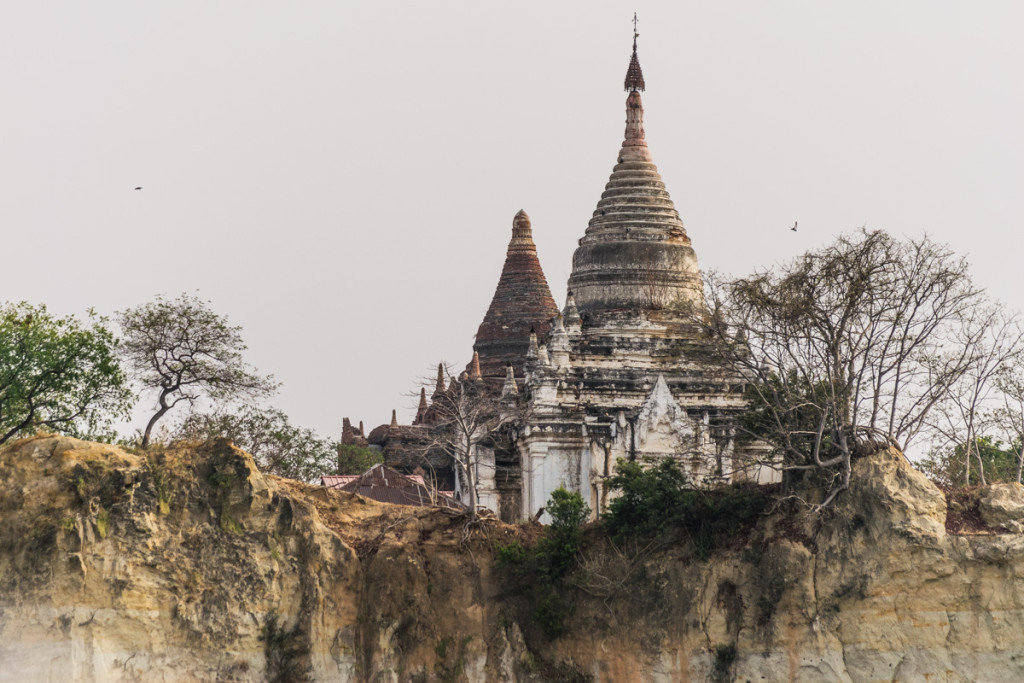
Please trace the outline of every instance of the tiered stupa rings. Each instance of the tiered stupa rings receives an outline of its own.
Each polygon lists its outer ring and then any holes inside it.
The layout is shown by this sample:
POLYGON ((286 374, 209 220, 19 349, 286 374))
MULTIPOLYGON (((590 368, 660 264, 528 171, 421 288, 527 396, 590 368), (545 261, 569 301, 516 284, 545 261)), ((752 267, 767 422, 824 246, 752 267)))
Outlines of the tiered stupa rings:
POLYGON ((634 40, 634 50, 626 81, 627 90, 625 138, 612 173, 573 259, 573 270, 569 280, 569 289, 574 293, 579 310, 584 315, 608 311, 661 309, 682 301, 701 302, 702 286, 696 256, 686 232, 647 147, 643 125, 643 106, 639 91, 643 86, 634 40))

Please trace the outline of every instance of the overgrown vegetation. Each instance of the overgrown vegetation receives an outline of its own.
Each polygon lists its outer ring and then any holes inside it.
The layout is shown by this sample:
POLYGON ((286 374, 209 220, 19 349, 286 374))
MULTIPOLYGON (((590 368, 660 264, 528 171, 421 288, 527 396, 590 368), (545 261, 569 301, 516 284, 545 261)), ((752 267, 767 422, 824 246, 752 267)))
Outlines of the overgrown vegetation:
POLYGON ((340 475, 360 475, 375 465, 383 462, 383 456, 381 452, 365 447, 353 444, 342 444, 338 443, 336 448, 337 456, 337 467, 335 472, 340 475))
POLYGON ((608 482, 611 490, 618 493, 602 516, 602 525, 612 538, 621 540, 627 537, 684 534, 692 541, 695 553, 701 559, 707 559, 715 548, 737 537, 743 528, 751 525, 764 512, 770 497, 763 487, 735 485, 713 489, 695 487, 674 459, 641 462, 620 460, 614 476, 608 482))
MULTIPOLYGON (((219 408, 209 413, 191 413, 171 432, 171 440, 208 441, 223 438, 252 455, 260 471, 303 481, 313 481, 325 474, 333 472, 342 461, 340 449, 349 447, 340 445, 330 439, 321 438, 314 430, 293 425, 285 414, 279 409, 245 406, 235 410, 219 408)), ((373 464, 373 451, 353 446, 370 454, 345 452, 351 463, 370 461, 370 465, 354 473, 360 473, 373 464)))
POLYGON ((530 619, 539 626, 547 639, 555 639, 564 632, 566 619, 574 608, 571 591, 565 590, 564 577, 570 572, 583 540, 582 526, 590 514, 590 510, 579 494, 560 488, 555 490, 545 507, 553 521, 533 545, 528 547, 517 541, 497 548, 498 565, 508 572, 516 589, 525 596, 531 608, 530 619))
POLYGON ((926 458, 917 463, 918 468, 941 487, 946 489, 964 486, 974 486, 999 482, 1019 482, 1022 445, 1019 438, 1008 444, 993 436, 983 436, 975 439, 970 447, 965 443, 957 444, 951 448, 939 447, 932 450, 926 458), (967 467, 968 458, 973 462, 974 467, 967 467))

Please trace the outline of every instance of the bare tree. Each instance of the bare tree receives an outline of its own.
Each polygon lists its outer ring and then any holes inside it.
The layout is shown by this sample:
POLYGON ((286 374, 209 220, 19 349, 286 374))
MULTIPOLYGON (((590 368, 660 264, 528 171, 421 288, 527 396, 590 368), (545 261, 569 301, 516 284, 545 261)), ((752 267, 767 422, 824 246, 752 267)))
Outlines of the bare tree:
POLYGON ((1001 404, 993 413, 994 421, 1010 439, 1010 444, 1015 444, 1016 472, 1015 481, 1021 484, 1024 471, 1024 357, 1018 356, 1013 362, 1005 365, 996 378, 996 384, 1000 394, 1001 404))
POLYGON ((480 471, 495 464, 483 458, 484 453, 502 445, 505 435, 502 428, 512 422, 519 413, 515 397, 500 398, 490 391, 482 380, 470 378, 465 372, 458 380, 452 377, 450 369, 442 363, 439 367, 439 387, 447 383, 447 389, 435 391, 427 416, 430 438, 421 445, 424 454, 441 450, 449 456, 456 476, 457 486, 467 495, 471 519, 478 517, 480 471))
MULTIPOLYGON (((981 484, 987 484, 983 457, 978 447, 979 440, 989 428, 996 425, 997 409, 993 404, 997 401, 1001 383, 997 380, 1024 354, 1024 340, 1017 315, 1006 311, 996 303, 976 308, 962 323, 960 346, 966 349, 970 361, 965 371, 945 388, 945 392, 929 423, 950 453, 958 447, 964 450, 963 484, 970 485, 972 456, 977 463, 978 477, 981 484)), ((1005 379, 1001 385, 1012 388, 1005 379)))
POLYGON ((178 299, 168 300, 159 295, 154 301, 119 313, 119 320, 123 335, 120 353, 144 391, 155 391, 157 395, 157 408, 145 427, 141 445, 148 446, 154 425, 173 407, 183 402, 193 405, 202 395, 219 401, 263 397, 273 392, 278 386, 271 377, 257 374, 242 358, 241 352, 247 349, 241 338, 241 328, 229 325, 226 318, 214 313, 205 301, 183 293, 178 299))
POLYGON ((849 486, 851 459, 859 446, 874 447, 886 443, 905 446, 921 432, 932 409, 977 360, 970 346, 971 313, 985 298, 970 280, 966 261, 928 238, 900 241, 884 232, 860 230, 781 267, 729 282, 714 274, 708 278, 706 328, 720 361, 744 374, 752 409, 740 420, 740 429, 773 445, 787 470, 817 469, 831 473, 833 479, 821 508, 849 486))
MULTIPOLYGON (((314 481, 338 468, 342 445, 331 439, 322 438, 312 429, 292 425, 285 413, 275 408, 264 408, 250 405, 231 410, 222 407, 209 413, 191 412, 176 426, 170 437, 176 440, 210 440, 222 437, 251 454, 262 472, 304 481, 314 481)), ((378 459, 352 472, 360 474, 378 459)))

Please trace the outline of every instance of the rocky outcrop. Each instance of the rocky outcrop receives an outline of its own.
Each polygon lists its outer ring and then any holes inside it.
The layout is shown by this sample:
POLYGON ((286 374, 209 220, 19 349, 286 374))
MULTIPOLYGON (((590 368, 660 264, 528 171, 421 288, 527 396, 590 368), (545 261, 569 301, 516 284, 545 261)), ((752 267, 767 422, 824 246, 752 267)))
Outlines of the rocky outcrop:
POLYGON ((141 680, 543 681, 552 680, 649 681, 896 681, 1001 681, 1024 680, 1024 537, 1013 534, 947 535, 945 496, 891 450, 857 460, 851 486, 833 510, 814 516, 779 510, 730 538, 705 560, 688 543, 612 545, 594 529, 563 591, 566 632, 549 641, 532 618, 536 606, 523 602, 494 563, 492 548, 530 531, 491 520, 470 528, 455 512, 375 504, 357 496, 265 476, 256 471, 250 457, 224 442, 143 455, 62 437, 28 439, 0 451, 0 681, 141 680))

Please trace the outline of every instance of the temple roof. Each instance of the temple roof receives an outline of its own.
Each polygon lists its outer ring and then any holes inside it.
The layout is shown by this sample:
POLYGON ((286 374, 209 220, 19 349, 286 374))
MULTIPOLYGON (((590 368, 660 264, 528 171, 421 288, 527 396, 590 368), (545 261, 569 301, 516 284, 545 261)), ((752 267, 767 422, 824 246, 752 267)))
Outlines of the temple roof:
POLYGON ((515 216, 505 262, 492 301, 478 330, 473 348, 479 356, 479 367, 483 377, 504 380, 506 366, 511 362, 518 376, 522 376, 522 370, 528 349, 531 327, 542 337, 547 333, 551 319, 559 313, 538 259, 528 215, 521 209, 515 216))
POLYGON ((695 255, 680 218, 653 161, 647 144, 643 121, 644 110, 640 92, 644 85, 637 56, 635 33, 633 51, 627 76, 626 124, 624 138, 612 173, 573 258, 573 269, 568 282, 583 317, 605 311, 630 310, 648 310, 666 307, 681 299, 692 301, 701 299, 702 285, 695 255))

